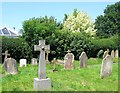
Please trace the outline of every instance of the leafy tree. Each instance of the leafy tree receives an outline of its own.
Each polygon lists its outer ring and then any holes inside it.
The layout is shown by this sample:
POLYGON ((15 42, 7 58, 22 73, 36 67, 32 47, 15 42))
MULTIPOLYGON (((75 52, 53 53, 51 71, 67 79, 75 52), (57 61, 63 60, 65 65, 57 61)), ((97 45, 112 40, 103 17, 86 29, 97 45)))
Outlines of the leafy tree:
POLYGON ((102 15, 98 16, 96 20, 95 21, 95 27, 97 30, 96 34, 99 36, 105 37, 109 37, 114 35, 118 33, 120 30, 120 2, 117 2, 117 3, 110 5, 108 5, 104 11, 104 15, 102 15))
POLYGON ((90 18, 90 16, 88 16, 88 14, 84 12, 77 11, 77 9, 74 9, 74 12, 70 15, 65 15, 65 17, 64 28, 70 31, 75 32, 85 32, 90 34, 91 35, 95 35, 96 30, 94 28, 94 24, 90 18))

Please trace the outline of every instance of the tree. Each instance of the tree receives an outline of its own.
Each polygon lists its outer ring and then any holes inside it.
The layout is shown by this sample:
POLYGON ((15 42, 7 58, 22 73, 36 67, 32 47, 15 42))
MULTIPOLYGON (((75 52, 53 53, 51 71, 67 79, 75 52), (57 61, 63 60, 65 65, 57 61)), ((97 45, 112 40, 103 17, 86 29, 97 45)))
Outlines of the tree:
POLYGON ((96 34, 98 35, 96 36, 108 37, 112 36, 118 33, 120 29, 120 2, 117 2, 117 3, 110 5, 107 6, 105 10, 104 8, 104 15, 102 15, 98 16, 96 20, 95 21, 95 27, 97 30, 96 34))
POLYGON ((64 23, 64 28, 70 31, 75 32, 83 32, 90 33, 90 35, 95 35, 96 30, 94 28, 94 24, 90 18, 90 16, 88 16, 88 14, 84 12, 77 11, 77 9, 74 9, 74 11, 71 15, 67 15, 67 17, 65 14, 65 18, 67 18, 64 23))

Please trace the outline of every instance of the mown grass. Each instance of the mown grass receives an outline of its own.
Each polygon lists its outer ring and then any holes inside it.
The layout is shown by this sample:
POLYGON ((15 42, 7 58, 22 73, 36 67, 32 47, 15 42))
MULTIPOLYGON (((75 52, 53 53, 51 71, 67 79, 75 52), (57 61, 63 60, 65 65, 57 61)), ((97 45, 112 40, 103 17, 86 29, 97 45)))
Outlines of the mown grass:
MULTIPOLYGON (((100 73, 101 63, 102 59, 95 59, 98 61, 94 61, 91 59, 89 59, 87 68, 79 68, 79 61, 75 61, 75 68, 72 70, 64 70, 63 66, 61 65, 57 65, 58 72, 53 72, 53 64, 47 64, 46 70, 47 76, 48 77, 51 79, 52 85, 52 90, 50 91, 117 91, 118 89, 118 65, 117 63, 113 64, 113 68, 112 75, 103 79, 100 78, 100 73)), ((34 78, 38 77, 38 66, 33 66, 29 64, 27 67, 19 67, 19 73, 15 75, 8 75, 7 73, 5 77, 2 77, 2 91, 34 91, 33 86, 33 82, 34 78)), ((1 72, 4 73, 4 72, 5 71, 1 72)))

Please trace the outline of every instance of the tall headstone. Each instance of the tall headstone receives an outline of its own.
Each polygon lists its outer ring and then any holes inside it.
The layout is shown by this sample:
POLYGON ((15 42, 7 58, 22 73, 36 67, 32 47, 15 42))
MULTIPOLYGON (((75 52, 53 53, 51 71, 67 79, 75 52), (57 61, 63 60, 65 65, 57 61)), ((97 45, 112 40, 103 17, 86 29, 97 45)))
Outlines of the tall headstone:
POLYGON ((111 57, 114 58, 115 56, 114 50, 112 50, 111 53, 111 57))
POLYGON ((38 78, 34 78, 34 90, 37 91, 47 91, 51 89, 51 83, 50 78, 46 78, 46 67, 45 52, 47 50, 51 50, 49 49, 50 47, 45 45, 45 40, 39 40, 39 45, 34 45, 34 51, 40 51, 39 67, 38 74, 38 78))
POLYGON ((70 54, 71 51, 70 50, 66 51, 69 52, 65 55, 64 60, 64 69, 73 69, 74 68, 74 64, 73 66, 74 62, 74 56, 71 52, 70 54))
MULTIPOLYGON (((46 63, 50 63, 48 59, 48 57, 50 52, 51 51, 47 49, 46 52, 46 63)), ((46 45, 48 47, 49 47, 50 50, 50 45, 46 45)))
POLYGON ((33 65, 37 65, 37 58, 32 58, 31 61, 32 66, 33 65))
POLYGON ((118 58, 119 56, 119 51, 117 50, 115 50, 115 58, 118 58))
POLYGON ((80 68, 88 67, 87 66, 87 62, 88 58, 85 52, 84 53, 83 51, 79 57, 80 64, 80 68))
POLYGON ((16 60, 12 58, 7 58, 5 61, 5 65, 4 66, 6 71, 10 74, 16 74, 18 71, 16 60))
POLYGON ((101 71, 100 76, 103 80, 103 78, 111 75, 112 73, 112 72, 113 58, 109 55, 108 55, 102 60, 101 71))
POLYGON ((20 67, 26 67, 27 65, 27 60, 25 59, 20 59, 20 67))

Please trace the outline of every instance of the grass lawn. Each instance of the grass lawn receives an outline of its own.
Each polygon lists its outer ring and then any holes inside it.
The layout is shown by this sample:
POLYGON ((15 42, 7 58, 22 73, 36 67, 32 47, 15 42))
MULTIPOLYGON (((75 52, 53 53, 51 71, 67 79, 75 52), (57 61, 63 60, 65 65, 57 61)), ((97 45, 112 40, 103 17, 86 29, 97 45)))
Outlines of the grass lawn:
MULTIPOLYGON (((75 61, 74 63, 75 65, 75 69, 71 70, 64 70, 62 65, 57 65, 58 72, 53 72, 53 64, 47 64, 47 78, 48 76, 51 80, 52 84, 52 90, 50 91, 118 91, 118 63, 114 63, 113 66, 113 68, 112 75, 103 79, 100 78, 100 71, 102 59, 95 59, 93 62, 93 59, 89 59, 88 62, 88 67, 86 68, 79 68, 79 61, 75 61)), ((15 75, 9 75, 5 73, 7 75, 3 77, 2 78, 2 91, 34 91, 33 88, 33 82, 34 78, 38 77, 38 66, 33 66, 29 64, 27 67, 20 67, 22 68, 18 67, 19 73, 15 75)), ((4 70, 0 72, 0 73, 4 73, 4 70)))

